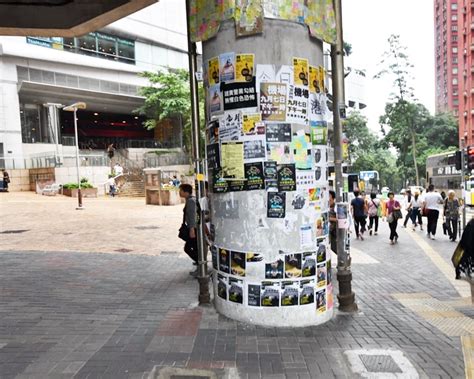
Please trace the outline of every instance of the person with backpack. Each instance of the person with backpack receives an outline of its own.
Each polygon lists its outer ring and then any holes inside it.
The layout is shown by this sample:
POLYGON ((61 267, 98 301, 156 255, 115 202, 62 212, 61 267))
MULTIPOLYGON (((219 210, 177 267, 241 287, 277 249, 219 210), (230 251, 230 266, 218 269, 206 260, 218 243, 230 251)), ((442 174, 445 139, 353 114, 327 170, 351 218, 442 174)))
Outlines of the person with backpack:
POLYGON ((413 231, 416 231, 417 221, 421 221, 419 222, 420 228, 420 230, 423 230, 422 225, 420 214, 420 210, 423 204, 423 202, 419 194, 419 192, 415 192, 415 193, 410 202, 411 212, 410 219, 411 217, 413 231))
POLYGON ((370 200, 368 202, 369 227, 368 228, 370 237, 374 232, 374 235, 377 235, 378 231, 378 228, 381 204, 380 200, 376 198, 376 194, 371 192, 370 196, 370 200), (373 230, 373 226, 375 227, 374 231, 373 230))
POLYGON ((360 196, 359 190, 355 190, 354 193, 355 198, 351 202, 351 212, 353 217, 355 230, 357 239, 364 240, 363 234, 365 233, 366 229, 366 217, 367 211, 365 199, 360 196))
POLYGON ((455 243, 458 230, 458 226, 459 212, 460 205, 458 200, 455 196, 455 192, 453 190, 449 190, 447 196, 444 201, 444 215, 448 233, 451 241, 455 243))
POLYGON ((395 200, 393 192, 389 192, 388 195, 389 198, 386 203, 386 211, 385 215, 390 228, 390 244, 393 245, 398 242, 398 234, 396 230, 398 223, 398 219, 402 217, 400 209, 401 207, 399 201, 395 200))

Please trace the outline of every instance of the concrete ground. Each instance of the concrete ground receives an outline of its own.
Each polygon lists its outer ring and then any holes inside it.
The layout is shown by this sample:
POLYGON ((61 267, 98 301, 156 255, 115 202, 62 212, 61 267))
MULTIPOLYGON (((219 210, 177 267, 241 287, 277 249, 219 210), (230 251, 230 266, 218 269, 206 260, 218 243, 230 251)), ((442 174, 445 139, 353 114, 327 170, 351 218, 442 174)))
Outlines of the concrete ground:
POLYGON ((400 228, 399 245, 389 246, 387 224, 382 223, 379 235, 352 242, 353 284, 359 309, 355 314, 336 313, 333 319, 324 325, 302 328, 263 328, 236 322, 219 315, 212 308, 197 306, 197 282, 187 274, 192 267, 176 235, 182 216, 182 206, 170 207, 145 206, 144 199, 85 199, 85 210, 75 211, 76 200, 59 196, 45 197, 28 193, 4 193, 0 198, 0 378, 339 378, 453 378, 474 377, 474 311, 467 282, 455 280, 449 260, 455 245, 442 235, 435 241, 427 240, 423 233, 400 228))

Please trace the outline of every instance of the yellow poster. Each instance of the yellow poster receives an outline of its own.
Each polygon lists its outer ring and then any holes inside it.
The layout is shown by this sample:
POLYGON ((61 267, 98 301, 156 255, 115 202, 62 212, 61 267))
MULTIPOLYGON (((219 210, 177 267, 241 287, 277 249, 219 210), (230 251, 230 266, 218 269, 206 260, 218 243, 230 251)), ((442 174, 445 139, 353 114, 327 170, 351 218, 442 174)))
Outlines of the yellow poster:
POLYGON ((309 82, 309 67, 308 60, 303 58, 298 58, 294 57, 293 60, 294 82, 295 86, 296 85, 308 86, 309 82))
POLYGON ((318 67, 319 71, 319 77, 320 89, 322 93, 325 93, 325 72, 324 67, 320 66, 318 67))
POLYGON ((221 165, 224 178, 241 179, 245 179, 244 166, 244 146, 243 142, 223 142, 221 145, 221 165))
POLYGON ((219 58, 217 57, 213 57, 215 58, 211 58, 208 62, 208 75, 209 85, 211 86, 217 84, 219 84, 220 79, 219 70, 219 58))
POLYGON ((261 122, 261 115, 260 113, 256 113, 254 114, 243 114, 242 133, 244 135, 253 135, 258 134, 257 132, 256 123, 261 122))
POLYGON ((248 82, 252 81, 252 78, 254 74, 254 54, 237 54, 235 58, 236 66, 236 76, 235 81, 240 82, 248 82))
POLYGON ((320 91, 319 76, 319 68, 315 66, 309 66, 309 86, 310 92, 317 93, 321 92, 320 91))

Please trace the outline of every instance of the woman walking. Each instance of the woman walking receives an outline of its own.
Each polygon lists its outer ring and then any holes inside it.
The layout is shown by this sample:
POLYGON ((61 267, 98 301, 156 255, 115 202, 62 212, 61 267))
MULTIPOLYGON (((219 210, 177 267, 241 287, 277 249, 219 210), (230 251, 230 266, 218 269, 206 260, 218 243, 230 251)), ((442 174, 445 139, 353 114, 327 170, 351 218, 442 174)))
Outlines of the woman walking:
POLYGON ((412 196, 411 191, 412 190, 408 189, 405 194, 406 196, 405 200, 404 198, 404 203, 405 209, 407 212, 403 225, 404 228, 406 228, 408 223, 409 219, 411 219, 412 208, 411 204, 412 200, 412 196))
MULTIPOLYGON (((411 200, 410 205, 411 209, 411 213, 410 217, 412 222, 413 231, 417 230, 416 229, 417 223, 417 219, 420 220, 420 210, 423 204, 422 200, 420 197, 419 192, 415 192, 415 193, 411 200)), ((420 230, 423 230, 421 220, 420 222, 420 230)))
POLYGON ((448 190, 448 197, 444 201, 444 215, 449 236, 451 241, 454 242, 456 241, 457 232, 458 230, 459 208, 459 201, 455 196, 455 192, 452 190, 448 190))
POLYGON ((376 194, 371 192, 370 199, 368 202, 369 227, 369 235, 373 235, 373 226, 375 227, 374 232, 375 235, 377 235, 378 231, 379 216, 380 200, 376 198, 376 194))
POLYGON ((386 213, 385 215, 389 224, 390 230, 390 244, 393 245, 398 242, 398 235, 396 230, 398 223, 398 214, 401 207, 399 202, 394 199, 394 193, 389 191, 388 195, 389 199, 386 203, 386 213))

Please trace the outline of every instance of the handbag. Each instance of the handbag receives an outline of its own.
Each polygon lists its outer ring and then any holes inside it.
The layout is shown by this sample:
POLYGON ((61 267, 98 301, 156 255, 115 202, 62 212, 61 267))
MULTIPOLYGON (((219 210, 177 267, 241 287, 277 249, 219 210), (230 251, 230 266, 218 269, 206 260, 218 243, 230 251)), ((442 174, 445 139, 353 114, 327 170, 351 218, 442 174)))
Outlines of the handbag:
POLYGON ((401 219, 403 217, 402 214, 401 210, 394 210, 393 212, 393 216, 395 220, 401 219))
POLYGON ((392 212, 391 214, 387 215, 387 218, 386 219, 388 223, 392 223, 394 220, 394 216, 392 212))
POLYGON ((455 268, 457 268, 459 265, 461 261, 464 254, 464 250, 460 243, 459 242, 452 256, 451 260, 455 268))
POLYGON ((181 227, 179 228, 178 237, 179 238, 184 241, 187 242, 189 238, 189 231, 187 226, 185 223, 185 208, 183 211, 183 219, 181 227))
POLYGON ((424 217, 428 217, 429 209, 425 207, 423 207, 422 210, 422 216, 424 217))

